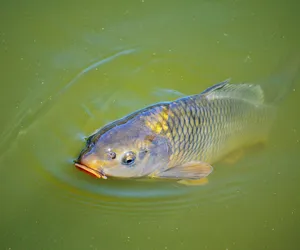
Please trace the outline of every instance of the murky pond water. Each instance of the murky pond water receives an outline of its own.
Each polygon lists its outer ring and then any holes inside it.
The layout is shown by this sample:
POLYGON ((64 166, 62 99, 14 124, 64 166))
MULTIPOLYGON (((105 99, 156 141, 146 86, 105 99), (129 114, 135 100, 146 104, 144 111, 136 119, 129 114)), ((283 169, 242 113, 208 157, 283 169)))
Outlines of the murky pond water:
POLYGON ((268 146, 258 152, 246 155, 238 162, 231 166, 216 164, 208 184, 200 187, 185 187, 172 182, 152 181, 145 182, 126 180, 98 180, 79 171, 73 166, 72 161, 78 154, 84 144, 84 137, 108 122, 155 102, 175 99, 183 95, 199 93, 210 85, 231 77, 233 82, 248 81, 258 82, 267 79, 274 79, 274 75, 288 54, 299 55, 300 36, 298 30, 300 4, 296 1, 265 1, 260 3, 252 1, 141 1, 58 2, 36 1, 1 3, 0 14, 1 112, 0 205, 0 249, 236 249, 298 249, 300 241, 300 162, 300 78, 296 78, 294 88, 279 109, 279 117, 274 125, 268 146))

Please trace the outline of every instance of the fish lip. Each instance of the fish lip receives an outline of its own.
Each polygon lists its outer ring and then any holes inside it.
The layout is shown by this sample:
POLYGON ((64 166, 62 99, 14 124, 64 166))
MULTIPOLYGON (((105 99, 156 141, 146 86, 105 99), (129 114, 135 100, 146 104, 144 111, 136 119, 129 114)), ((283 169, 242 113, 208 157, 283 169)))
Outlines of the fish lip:
POLYGON ((90 173, 98 178, 107 179, 107 177, 102 169, 99 171, 98 171, 87 166, 77 162, 75 162, 75 166, 89 173, 90 173))

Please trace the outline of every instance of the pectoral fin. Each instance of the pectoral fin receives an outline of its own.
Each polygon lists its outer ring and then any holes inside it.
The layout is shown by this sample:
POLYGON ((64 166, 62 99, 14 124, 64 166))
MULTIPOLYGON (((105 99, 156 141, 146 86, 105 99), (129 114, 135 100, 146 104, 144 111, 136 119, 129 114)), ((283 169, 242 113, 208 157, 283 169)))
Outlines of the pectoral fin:
POLYGON ((204 162, 197 161, 199 162, 190 162, 170 168, 163 172, 159 173, 156 177, 163 178, 176 179, 180 179, 197 180, 203 178, 207 176, 213 171, 213 167, 209 164, 204 162))

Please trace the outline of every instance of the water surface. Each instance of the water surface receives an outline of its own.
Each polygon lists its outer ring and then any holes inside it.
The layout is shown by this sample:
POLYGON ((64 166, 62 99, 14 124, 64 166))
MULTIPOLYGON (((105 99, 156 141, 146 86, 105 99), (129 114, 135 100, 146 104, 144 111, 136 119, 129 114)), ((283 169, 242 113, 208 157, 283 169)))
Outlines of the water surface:
POLYGON ((154 102, 173 100, 183 95, 199 93, 209 86, 231 77, 233 82, 259 82, 267 79, 271 82, 281 76, 279 64, 284 66, 287 55, 299 55, 300 38, 297 26, 299 22, 299 3, 295 1, 266 1, 259 3, 248 1, 103 1, 82 3, 62 1, 47 2, 30 0, 25 3, 2 3, 0 10, 1 115, 0 196, 0 249, 219 249, 298 249, 300 228, 300 198, 299 194, 300 160, 300 115, 298 109, 300 102, 300 78, 295 79, 295 84, 288 97, 279 108, 278 119, 274 125, 268 145, 257 153, 245 155, 238 163, 228 166, 221 163, 215 165, 215 170, 209 179, 209 184, 202 187, 184 187, 173 182, 116 180, 97 180, 73 167, 72 161, 82 148, 85 136, 107 123, 154 102))

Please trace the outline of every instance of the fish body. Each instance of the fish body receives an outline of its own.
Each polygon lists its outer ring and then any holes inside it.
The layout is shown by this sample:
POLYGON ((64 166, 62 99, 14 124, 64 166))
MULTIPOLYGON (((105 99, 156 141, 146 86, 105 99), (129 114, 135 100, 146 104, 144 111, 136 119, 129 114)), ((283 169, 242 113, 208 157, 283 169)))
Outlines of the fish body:
POLYGON ((257 85, 242 84, 240 85, 230 85, 225 82, 215 86, 199 95, 189 96, 175 101, 161 108, 156 108, 156 117, 160 117, 158 128, 153 129, 167 137, 171 145, 172 152, 168 168, 194 161, 200 161, 212 164, 231 152, 241 147, 247 146, 258 142, 267 135, 275 110, 273 106, 264 104, 262 89, 257 85), (161 116, 159 112, 167 113, 169 115, 161 116))
POLYGON ((214 85, 199 94, 181 98, 171 102, 158 103, 137 111, 105 126, 97 131, 88 138, 86 145, 79 156, 76 165, 99 177, 106 178, 110 176, 127 178, 148 177, 179 179, 200 179, 212 173, 212 165, 226 155, 242 147, 246 147, 259 142, 266 137, 275 116, 275 109, 273 105, 265 102, 263 90, 260 85, 244 84, 230 84, 226 81, 214 85))

